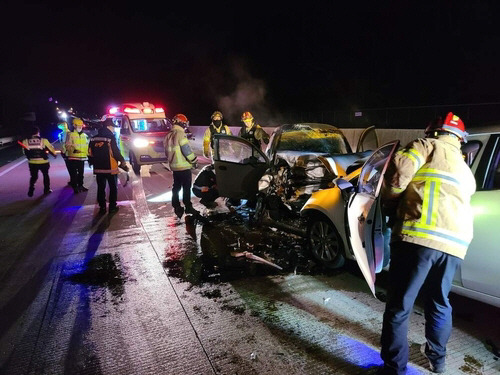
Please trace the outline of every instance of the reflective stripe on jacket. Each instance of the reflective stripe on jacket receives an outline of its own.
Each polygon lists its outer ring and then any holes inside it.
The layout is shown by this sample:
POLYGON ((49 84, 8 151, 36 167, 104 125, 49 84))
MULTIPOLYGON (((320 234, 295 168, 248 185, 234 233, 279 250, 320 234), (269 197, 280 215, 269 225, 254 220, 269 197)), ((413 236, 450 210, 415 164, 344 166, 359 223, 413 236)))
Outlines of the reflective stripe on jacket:
POLYGON ((265 144, 269 144, 269 135, 264 131, 260 125, 254 124, 249 130, 244 124, 240 130, 238 136, 248 140, 256 146, 260 148, 262 140, 265 144))
POLYGON ((165 153, 169 161, 169 166, 172 171, 179 171, 191 169, 192 164, 196 163, 197 159, 196 155, 192 151, 183 128, 175 124, 165 138, 164 143, 165 149, 165 153))
POLYGON ((67 135, 66 146, 66 152, 69 160, 79 160, 83 161, 87 160, 88 146, 89 143, 87 135, 84 133, 78 133, 77 131, 73 131, 67 135))
POLYGON ((116 140, 112 132, 105 128, 99 130, 98 134, 90 140, 88 151, 89 160, 92 162, 94 174, 112 174, 114 175, 119 173, 118 165, 118 161, 125 162, 116 143, 116 140))
POLYGON ((228 125, 221 124, 221 125, 218 129, 212 122, 204 133, 203 140, 203 155, 208 158, 210 157, 210 151, 213 150, 213 136, 216 134, 221 134, 232 135, 231 131, 228 125))
POLYGON ((463 259, 473 235, 473 217, 470 205, 470 199, 476 188, 475 178, 463 158, 460 147, 460 142, 456 137, 446 135, 435 138, 429 138, 417 139, 395 154, 390 163, 385 178, 385 185, 382 198, 386 201, 398 200, 397 218, 393 231, 393 240, 401 240, 432 248, 458 257, 463 259))
POLYGON ((24 146, 24 152, 30 164, 45 164, 49 163, 47 152, 47 150, 53 155, 55 155, 55 150, 48 140, 37 136, 33 136, 30 138, 24 139, 22 142, 24 146))

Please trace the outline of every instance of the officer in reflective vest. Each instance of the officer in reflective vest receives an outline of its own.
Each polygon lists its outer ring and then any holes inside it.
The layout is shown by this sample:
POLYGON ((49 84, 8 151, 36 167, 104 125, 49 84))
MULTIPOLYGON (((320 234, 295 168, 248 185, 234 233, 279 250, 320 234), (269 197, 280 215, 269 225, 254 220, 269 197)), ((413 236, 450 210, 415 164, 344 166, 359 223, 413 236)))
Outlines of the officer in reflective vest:
POLYGON ((260 149, 261 147, 261 143, 269 144, 269 135, 264 131, 260 125, 256 124, 255 120, 253 116, 250 112, 244 112, 241 117, 241 121, 244 123, 240 130, 238 136, 248 140, 255 145, 260 149))
POLYGON ((193 208, 190 197, 192 178, 191 169, 197 167, 197 158, 190 146, 189 141, 185 133, 185 128, 188 126, 189 122, 186 116, 182 114, 176 114, 172 121, 173 125, 172 129, 167 135, 164 142, 165 146, 165 152, 169 162, 169 166, 173 173, 172 204, 176 215, 181 218, 184 212, 195 215, 199 213, 193 208), (183 193, 183 198, 184 208, 180 206, 179 196, 179 192, 182 187, 183 193))
POLYGON ((50 188, 50 178, 48 173, 50 166, 47 153, 52 154, 56 158, 57 156, 55 150, 48 140, 40 137, 40 131, 38 127, 33 127, 31 138, 24 139, 22 142, 24 152, 28 160, 30 173, 30 177, 28 194, 29 198, 33 196, 35 188, 35 184, 38 178, 38 171, 41 171, 43 176, 44 190, 45 195, 49 194, 53 191, 50 188))
POLYGON ((88 147, 89 142, 87 136, 83 131, 84 124, 82 120, 78 118, 73 119, 74 131, 70 132, 67 138, 66 145, 67 156, 70 169, 70 183, 73 188, 75 194, 79 192, 84 192, 89 190, 83 185, 84 173, 84 163, 87 159, 88 147))
POLYGON ((395 219, 392 234, 388 292, 381 338, 381 356, 384 361, 383 374, 405 374, 408 360, 408 343, 407 339, 408 321, 412 311, 414 302, 425 281, 425 334, 427 341, 424 352, 428 360, 431 371, 438 373, 445 372, 446 345, 452 329, 451 307, 448 297, 455 272, 465 256, 468 246, 472 239, 473 219, 470 202, 476 186, 474 176, 462 156, 460 142, 465 142, 467 134, 462 119, 450 112, 444 121, 440 118, 430 123, 425 132, 427 137, 416 139, 394 155, 384 176, 384 187, 382 191, 382 203, 395 219))
POLYGON ((222 124, 223 116, 220 111, 215 111, 211 116, 211 123, 204 133, 203 140, 203 154, 206 158, 210 158, 213 151, 213 137, 217 134, 221 134, 232 135, 231 131, 228 125, 222 124))

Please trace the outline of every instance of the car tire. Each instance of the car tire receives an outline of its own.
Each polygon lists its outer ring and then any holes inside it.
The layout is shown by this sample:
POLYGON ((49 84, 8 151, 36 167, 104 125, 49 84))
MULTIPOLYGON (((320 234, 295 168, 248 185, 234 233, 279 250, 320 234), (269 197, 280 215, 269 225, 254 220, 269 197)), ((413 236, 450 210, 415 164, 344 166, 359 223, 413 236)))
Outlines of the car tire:
POLYGON ((327 268, 332 269, 336 269, 342 267, 345 262, 344 252, 341 238, 333 224, 325 218, 314 218, 308 226, 307 237, 308 250, 314 258, 327 268))
POLYGON ((139 175, 140 173, 141 165, 138 164, 134 154, 132 153, 133 152, 129 153, 129 160, 133 170, 136 175, 139 175))

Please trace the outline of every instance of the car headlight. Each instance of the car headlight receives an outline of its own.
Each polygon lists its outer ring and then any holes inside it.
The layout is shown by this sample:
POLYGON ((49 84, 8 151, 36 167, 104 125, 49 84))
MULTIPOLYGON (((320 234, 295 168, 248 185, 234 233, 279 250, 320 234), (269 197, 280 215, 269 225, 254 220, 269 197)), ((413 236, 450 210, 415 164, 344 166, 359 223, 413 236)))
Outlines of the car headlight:
POLYGON ((133 144, 135 147, 139 148, 143 148, 148 146, 149 144, 148 140, 140 138, 136 138, 138 139, 134 139, 133 144))

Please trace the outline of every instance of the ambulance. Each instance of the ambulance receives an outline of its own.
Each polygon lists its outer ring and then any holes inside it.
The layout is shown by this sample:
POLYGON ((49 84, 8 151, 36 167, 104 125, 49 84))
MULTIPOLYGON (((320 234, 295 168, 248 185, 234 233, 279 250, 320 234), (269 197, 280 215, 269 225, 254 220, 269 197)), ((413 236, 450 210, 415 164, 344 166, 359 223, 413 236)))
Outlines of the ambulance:
POLYGON ((168 160, 165 154, 164 143, 165 136, 171 129, 172 125, 170 120, 166 118, 164 108, 155 106, 148 102, 141 103, 127 103, 117 106, 110 107, 107 114, 102 119, 111 118, 115 126, 115 132, 122 154, 130 163, 134 172, 140 174, 141 165, 146 165, 160 163, 164 163, 168 160))

